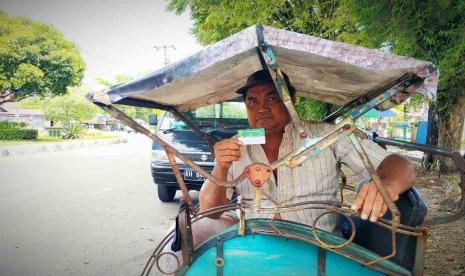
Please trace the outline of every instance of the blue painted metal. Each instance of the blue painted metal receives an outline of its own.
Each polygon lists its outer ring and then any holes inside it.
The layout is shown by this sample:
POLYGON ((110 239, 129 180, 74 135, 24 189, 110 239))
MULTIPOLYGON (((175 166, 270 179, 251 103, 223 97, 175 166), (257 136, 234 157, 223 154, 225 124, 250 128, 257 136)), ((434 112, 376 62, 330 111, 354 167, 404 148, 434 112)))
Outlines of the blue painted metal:
POLYGON ((379 111, 375 109, 371 109, 371 110, 364 114, 363 117, 366 118, 380 118, 393 117, 397 116, 396 112, 389 110, 379 111))
POLYGON ((394 96, 397 92, 397 90, 395 89, 390 89, 373 99, 361 106, 356 108, 355 110, 351 112, 351 118, 354 120, 366 113, 370 110, 378 105, 394 96))
POLYGON ((428 121, 422 121, 418 123, 417 127, 416 140, 415 140, 417 144, 426 144, 427 140, 427 139, 428 121))
POLYGON ((263 42, 260 47, 264 54, 264 58, 268 60, 266 62, 270 67, 271 69, 276 70, 277 66, 277 64, 276 57, 272 49, 267 43, 263 42))
MULTIPOLYGON (((218 236, 224 237, 223 248, 223 256, 224 262, 223 275, 318 275, 318 245, 297 239, 256 233, 252 234, 251 229, 265 229, 269 227, 269 219, 247 220, 247 229, 245 237, 237 234, 237 225, 232 226, 203 244, 194 253, 194 261, 184 275, 216 275, 217 271, 215 264, 217 253, 215 245, 218 236)), ((411 275, 408 271, 389 261, 383 261, 375 267, 367 267, 352 259, 332 251, 324 250, 325 258, 325 275, 382 275, 386 273, 398 275, 411 275)), ((311 232, 311 227, 284 221, 276 221, 275 226, 288 233, 314 241, 311 232)), ((373 258, 379 258, 376 254, 354 244, 350 244, 339 251, 353 257, 367 261, 373 258)), ((343 243, 345 240, 329 233, 317 230, 319 237, 331 244, 343 243)))

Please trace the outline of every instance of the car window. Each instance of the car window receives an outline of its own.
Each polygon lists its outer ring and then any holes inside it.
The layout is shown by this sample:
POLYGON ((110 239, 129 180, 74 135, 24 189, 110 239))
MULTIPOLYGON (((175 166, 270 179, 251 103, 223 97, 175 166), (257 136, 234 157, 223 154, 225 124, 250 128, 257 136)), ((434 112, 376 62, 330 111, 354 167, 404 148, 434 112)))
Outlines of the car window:
POLYGON ((246 108, 243 102, 225 102, 224 103, 212 105, 204 107, 199 108, 194 111, 194 117, 199 119, 200 118, 239 118, 246 119, 246 108))
MULTIPOLYGON (((185 116, 196 125, 200 127, 205 127, 222 128, 242 126, 246 127, 248 123, 247 120, 246 108, 243 102, 224 102, 218 104, 202 107, 192 111, 184 113, 185 116)), ((163 117, 160 126, 160 130, 174 129, 179 130, 189 129, 189 127, 183 122, 179 120, 173 115, 167 111, 163 117)))

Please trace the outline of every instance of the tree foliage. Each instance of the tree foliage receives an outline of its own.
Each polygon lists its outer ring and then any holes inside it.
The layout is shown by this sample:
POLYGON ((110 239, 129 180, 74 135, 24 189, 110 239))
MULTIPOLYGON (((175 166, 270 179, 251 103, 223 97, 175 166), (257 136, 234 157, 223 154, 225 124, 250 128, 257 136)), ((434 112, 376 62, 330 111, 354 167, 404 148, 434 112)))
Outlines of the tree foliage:
MULTIPOLYGON (((266 0, 244 1, 212 0, 195 1, 191 0, 170 0, 167 9, 179 14, 189 10, 194 21, 192 32, 198 39, 200 43, 206 45, 216 42, 245 28, 258 23, 269 26, 316 36, 328 39, 354 43, 357 42, 353 33, 357 31, 356 25, 347 14, 345 9, 340 5, 340 1, 334 0, 319 1, 315 0, 297 0, 293 1, 281 0, 270 1, 266 0)), ((313 120, 321 120, 334 109, 331 105, 310 99, 299 99, 297 105, 297 109, 302 118, 313 120)))
MULTIPOLYGON (((149 114, 159 114, 160 112, 159 110, 140 107, 136 107, 124 105, 116 104, 115 106, 121 111, 127 115, 134 119, 140 119, 147 122, 149 114)), ((111 81, 101 78, 95 80, 102 85, 107 87, 111 87, 123 83, 128 82, 134 79, 133 77, 124 75, 117 75, 114 77, 114 81, 111 81)))
POLYGON ((333 40, 346 41, 352 41, 355 25, 352 21, 351 17, 347 16, 337 0, 318 1, 314 0, 297 0, 293 1, 281 0, 230 1, 224 0, 204 0, 200 1, 188 0, 170 0, 167 9, 179 15, 189 9, 194 22, 192 32, 198 39, 200 43, 206 45, 214 43, 247 27, 258 23, 273 27, 299 32, 333 40))
POLYGON ((27 108, 43 110, 45 117, 50 120, 61 123, 63 125, 72 122, 81 122, 93 119, 100 110, 100 109, 85 98, 85 92, 90 90, 86 85, 81 87, 73 88, 67 95, 57 96, 50 98, 42 98, 36 97, 28 99, 22 103, 22 107, 27 108))
MULTIPOLYGON (((393 52, 431 61, 438 66, 440 73, 437 102, 430 104, 428 119, 428 144, 460 150, 465 113, 465 16, 465 1, 441 0, 381 1, 357 0, 347 0, 346 4, 355 20, 359 23, 364 34, 364 42, 371 47, 378 47, 382 45, 389 45, 393 52)), ((440 170, 444 172, 456 169, 449 158, 440 161, 440 170)), ((430 165, 436 163, 435 157, 429 154, 425 156, 424 164, 430 165)))
POLYGON ((63 123, 67 123, 73 121, 80 122, 90 120, 94 117, 99 110, 96 106, 91 103, 83 96, 70 94, 71 95, 58 96, 48 99, 44 100, 43 111, 46 118, 53 121, 57 121, 63 123))
POLYGON ((31 96, 37 96, 41 97, 66 94, 68 87, 79 85, 83 77, 85 65, 74 44, 67 40, 55 29, 45 24, 33 22, 24 18, 11 17, 0 11, 0 104, 10 101, 19 101, 31 96))
POLYGON ((449 0, 384 1, 350 0, 347 3, 355 20, 363 27, 364 39, 364 44, 370 47, 378 48, 388 43, 394 53, 431 61, 439 67, 441 74, 438 95, 438 112, 444 120, 450 115, 451 106, 465 93, 465 25, 465 2, 449 0))

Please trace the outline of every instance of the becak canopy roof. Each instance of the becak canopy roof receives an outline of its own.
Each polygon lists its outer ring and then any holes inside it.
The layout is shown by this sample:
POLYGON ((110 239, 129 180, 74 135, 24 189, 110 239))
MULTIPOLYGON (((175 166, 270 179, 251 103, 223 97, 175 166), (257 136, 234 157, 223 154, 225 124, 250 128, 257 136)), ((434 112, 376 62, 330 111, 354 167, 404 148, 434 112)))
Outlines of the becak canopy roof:
POLYGON ((173 107, 183 112, 202 106, 237 98, 236 90, 244 84, 248 76, 263 68, 258 47, 265 42, 270 46, 275 54, 278 66, 287 74, 298 95, 338 105, 343 105, 369 93, 384 90, 405 74, 412 73, 424 80, 416 86, 414 92, 422 94, 429 99, 435 100, 439 74, 435 67, 429 62, 391 54, 381 50, 369 49, 357 46, 259 25, 255 25, 216 43, 183 60, 165 67, 139 79, 91 95, 91 100, 107 104, 117 103, 140 106, 164 108, 173 107))

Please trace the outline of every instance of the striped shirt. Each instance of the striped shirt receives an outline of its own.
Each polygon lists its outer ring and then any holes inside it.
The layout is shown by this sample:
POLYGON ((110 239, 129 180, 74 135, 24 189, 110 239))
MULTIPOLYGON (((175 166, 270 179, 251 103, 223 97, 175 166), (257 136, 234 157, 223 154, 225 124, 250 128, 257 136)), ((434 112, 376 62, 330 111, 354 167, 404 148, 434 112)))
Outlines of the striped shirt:
MULTIPOLYGON (((269 195, 280 204, 289 204, 315 200, 338 201, 337 194, 339 190, 339 178, 340 164, 344 164, 367 180, 371 179, 357 152, 349 138, 345 138, 320 152, 316 157, 306 161, 299 167, 292 169, 286 166, 282 166, 277 169, 277 182, 273 173, 267 182, 261 188, 269 195)), ((261 145, 243 145, 241 149, 241 159, 233 163, 229 170, 227 178, 229 182, 243 173, 245 167, 253 163, 259 163, 270 164, 261 145)), ((280 147, 278 158, 282 158, 295 149, 303 145, 304 139, 300 138, 295 127, 291 123, 286 126, 280 147)), ((281 213, 281 218, 303 224, 312 225, 314 219, 327 210, 319 209, 305 209, 303 210, 281 213)), ((390 154, 369 139, 363 139, 361 143, 374 167, 377 168, 381 161, 390 154)), ((239 195, 239 199, 248 199, 253 200, 255 191, 246 179, 232 189, 228 190, 227 194, 229 198, 234 191, 239 195)), ((334 214, 328 214, 319 219, 316 226, 328 232, 334 232, 338 223, 338 216, 334 214)), ((309 137, 315 137, 320 133, 333 125, 325 123, 318 123, 304 122, 304 126, 309 137)), ((272 218, 270 214, 246 213, 246 218, 272 218)), ((274 203, 262 196, 261 206, 273 207, 274 203)))

